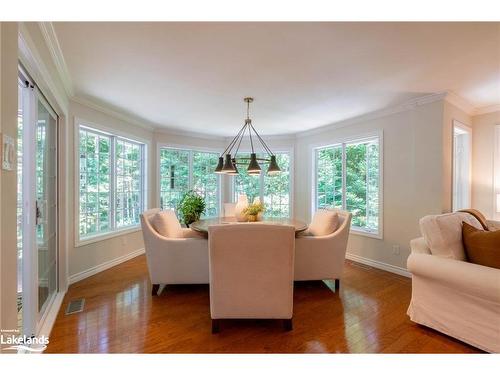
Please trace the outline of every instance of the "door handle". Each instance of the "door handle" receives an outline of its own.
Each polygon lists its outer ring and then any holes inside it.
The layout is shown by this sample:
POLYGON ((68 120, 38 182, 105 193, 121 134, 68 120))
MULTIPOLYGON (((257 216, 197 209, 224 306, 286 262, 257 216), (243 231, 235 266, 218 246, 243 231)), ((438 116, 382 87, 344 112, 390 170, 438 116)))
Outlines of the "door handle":
POLYGON ((39 205, 38 200, 35 201, 36 215, 36 225, 40 225, 42 217, 41 211, 39 205))

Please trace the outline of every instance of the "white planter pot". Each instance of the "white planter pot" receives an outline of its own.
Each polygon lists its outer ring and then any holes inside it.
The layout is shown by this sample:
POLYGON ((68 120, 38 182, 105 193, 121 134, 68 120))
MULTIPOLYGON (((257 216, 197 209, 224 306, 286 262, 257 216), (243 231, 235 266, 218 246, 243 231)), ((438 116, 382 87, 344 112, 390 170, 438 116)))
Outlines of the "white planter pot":
POLYGON ((244 209, 248 208, 248 200, 246 194, 241 194, 243 195, 239 195, 238 201, 235 207, 235 216, 237 220, 238 221, 242 222, 247 221, 246 217, 243 213, 244 209))

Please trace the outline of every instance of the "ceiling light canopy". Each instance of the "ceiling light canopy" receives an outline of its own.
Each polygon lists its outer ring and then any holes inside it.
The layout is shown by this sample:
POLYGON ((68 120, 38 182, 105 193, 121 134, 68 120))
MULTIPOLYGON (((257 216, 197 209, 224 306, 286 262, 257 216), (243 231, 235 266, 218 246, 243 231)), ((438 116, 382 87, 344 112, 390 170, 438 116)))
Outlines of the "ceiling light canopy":
POLYGON ((267 171, 268 175, 273 175, 278 174, 281 170, 277 162, 275 153, 274 155, 270 149, 252 125, 252 121, 249 116, 249 107, 253 100, 250 96, 243 99, 247 104, 247 117, 243 126, 224 151, 219 158, 218 164, 215 170, 215 173, 234 175, 239 174, 237 165, 248 165, 246 169, 249 175, 257 175, 261 173, 261 167, 259 163, 265 164, 269 164, 267 171), (250 140, 251 150, 250 158, 246 157, 238 157, 238 152, 243 138, 247 132, 250 140), (254 141, 253 137, 260 142, 260 143, 268 157, 258 158, 254 149, 254 141), (234 156, 230 155, 235 148, 234 156), (252 133, 254 134, 252 138, 252 133))

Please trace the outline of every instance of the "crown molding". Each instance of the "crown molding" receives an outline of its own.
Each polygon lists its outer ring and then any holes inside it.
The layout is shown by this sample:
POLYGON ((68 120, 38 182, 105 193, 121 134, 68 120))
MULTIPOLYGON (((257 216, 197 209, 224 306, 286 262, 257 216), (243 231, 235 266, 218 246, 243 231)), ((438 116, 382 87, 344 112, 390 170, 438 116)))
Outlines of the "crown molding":
POLYGON ((485 107, 481 107, 476 110, 475 115, 481 115, 500 111, 500 104, 496 104, 494 105, 487 106, 485 107))
POLYGON ((319 134, 331 130, 341 128, 384 117, 414 109, 420 106, 443 100, 446 98, 447 92, 440 92, 438 93, 434 93, 411 99, 397 105, 388 107, 382 109, 341 121, 316 128, 296 133, 295 134, 297 138, 301 138, 319 134))
POLYGON ((97 103, 96 101, 78 96, 73 96, 70 100, 75 103, 82 105, 102 113, 133 125, 135 125, 154 133, 179 136, 192 137, 202 139, 211 139, 224 141, 225 137, 201 132, 193 132, 160 125, 126 113, 118 109, 111 109, 109 105, 97 103))
POLYGON ((20 61, 31 77, 42 90, 42 92, 47 92, 52 95, 55 100, 58 107, 58 110, 67 115, 69 105, 68 96, 58 88, 37 49, 35 44, 30 35, 24 23, 20 22, 18 32, 18 47, 19 59, 20 61))
POLYGON ((50 52, 53 61, 59 74, 60 78, 62 82, 67 95, 70 98, 74 96, 74 92, 73 85, 62 50, 59 43, 56 32, 53 26, 52 22, 37 22, 40 29, 46 44, 50 52))
POLYGON ((81 105, 85 106, 97 111, 115 118, 129 123, 140 127, 146 130, 155 131, 156 127, 152 124, 146 121, 139 119, 120 111, 112 109, 108 105, 99 104, 94 101, 78 96, 73 96, 70 100, 81 105))
POLYGON ((468 115, 470 116, 474 116, 476 114, 477 110, 472 104, 462 97, 452 91, 447 91, 446 93, 445 100, 449 103, 460 109, 468 115))
POLYGON ((223 142, 225 141, 226 137, 218 135, 200 132, 189 131, 173 128, 161 126, 155 127, 155 133, 161 134, 190 137, 194 138, 203 139, 217 140, 223 142))

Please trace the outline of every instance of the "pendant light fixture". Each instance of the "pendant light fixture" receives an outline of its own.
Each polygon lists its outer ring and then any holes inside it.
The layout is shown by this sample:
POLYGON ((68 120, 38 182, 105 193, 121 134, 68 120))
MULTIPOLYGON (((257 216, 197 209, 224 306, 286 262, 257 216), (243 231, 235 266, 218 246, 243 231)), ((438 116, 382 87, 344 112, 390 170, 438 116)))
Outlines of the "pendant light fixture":
POLYGON ((257 175, 261 173, 261 167, 259 163, 264 164, 269 164, 267 171, 268 175, 273 175, 278 174, 281 170, 277 163, 276 156, 270 149, 252 125, 252 121, 249 116, 249 107, 253 100, 250 96, 243 99, 247 104, 247 117, 243 126, 224 151, 219 158, 215 173, 234 175, 239 174, 237 165, 247 165, 246 170, 249 175, 257 175), (250 140, 251 150, 250 158, 246 157, 238 157, 238 152, 243 138, 247 132, 250 140), (258 158, 254 149, 254 141, 253 137, 260 142, 267 156, 263 158, 258 158), (234 156, 230 155, 235 148, 234 156))

